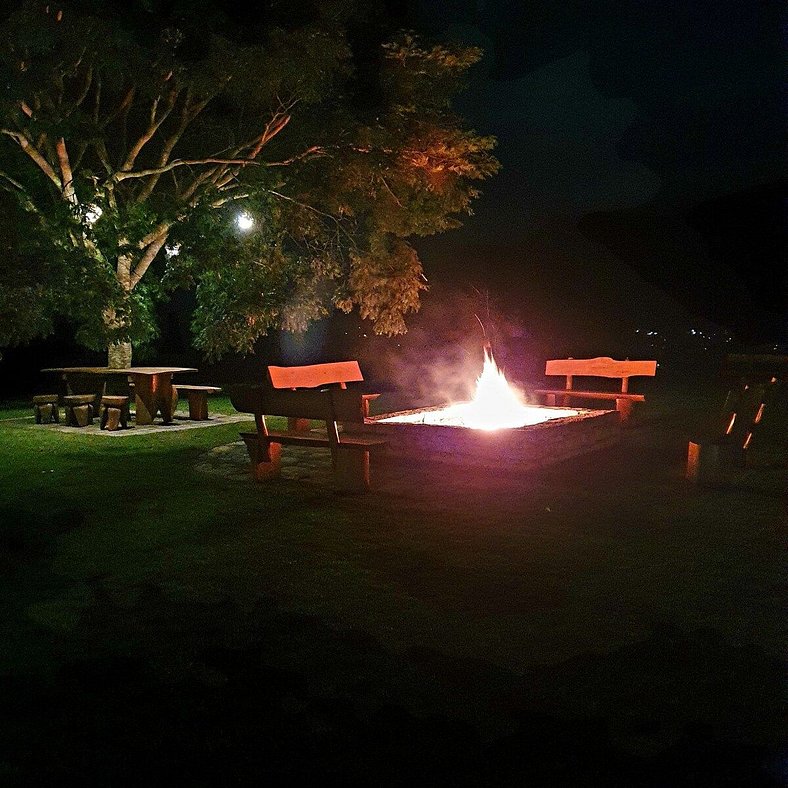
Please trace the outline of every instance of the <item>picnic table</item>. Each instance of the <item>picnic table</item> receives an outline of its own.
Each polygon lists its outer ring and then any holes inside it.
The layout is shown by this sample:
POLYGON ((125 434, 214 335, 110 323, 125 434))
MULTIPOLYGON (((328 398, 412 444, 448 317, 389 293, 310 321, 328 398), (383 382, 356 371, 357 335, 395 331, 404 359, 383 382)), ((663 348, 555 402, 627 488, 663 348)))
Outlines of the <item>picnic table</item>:
POLYGON ((95 393, 98 398, 104 393, 108 379, 117 376, 124 376, 134 384, 136 415, 136 424, 141 425, 152 424, 157 413, 161 413, 163 424, 172 423, 176 402, 172 381, 173 374, 187 372, 196 372, 196 368, 172 367, 131 367, 127 368, 93 367, 44 368, 41 372, 52 372, 60 374, 65 381, 70 394, 87 393, 78 390, 88 385, 90 393, 95 393))

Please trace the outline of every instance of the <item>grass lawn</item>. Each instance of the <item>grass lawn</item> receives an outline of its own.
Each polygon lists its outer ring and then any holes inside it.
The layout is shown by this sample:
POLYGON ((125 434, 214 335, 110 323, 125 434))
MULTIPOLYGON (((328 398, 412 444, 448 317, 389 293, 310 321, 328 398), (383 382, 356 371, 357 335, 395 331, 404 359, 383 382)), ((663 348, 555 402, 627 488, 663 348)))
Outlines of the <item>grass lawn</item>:
MULTIPOLYGON (((291 782, 299 777, 348 785, 782 785, 785 769, 783 565, 787 423, 785 408, 776 411, 753 451, 754 467, 713 488, 692 488, 682 477, 688 438, 719 397, 715 391, 688 397, 667 388, 652 395, 618 445, 528 475, 383 460, 373 465, 373 493, 345 497, 318 483, 234 481, 194 470, 211 448, 236 441, 240 424, 153 435, 93 436, 35 428, 27 405, 0 407, 0 708, 0 784, 230 784, 291 782)), ((226 400, 213 399, 211 411, 233 412, 226 400)))

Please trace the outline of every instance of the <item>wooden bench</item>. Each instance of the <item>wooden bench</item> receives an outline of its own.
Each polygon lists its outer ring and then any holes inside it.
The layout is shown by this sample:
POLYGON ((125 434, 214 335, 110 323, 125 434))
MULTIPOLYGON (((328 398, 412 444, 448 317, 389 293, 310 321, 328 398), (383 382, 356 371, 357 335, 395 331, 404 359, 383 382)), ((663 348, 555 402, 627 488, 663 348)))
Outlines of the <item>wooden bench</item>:
POLYGON ((633 361, 628 360, 620 361, 605 356, 591 359, 565 359, 547 360, 545 370, 545 376, 565 376, 566 380, 564 389, 538 389, 534 392, 544 396, 547 405, 554 406, 559 396, 562 405, 567 406, 572 399, 615 400, 621 423, 626 422, 631 414, 633 403, 646 401, 644 395, 629 392, 629 378, 637 376, 655 376, 657 364, 656 360, 633 361), (621 380, 620 391, 581 390, 573 387, 574 377, 601 377, 621 380))
POLYGON ((686 478, 697 483, 715 483, 718 479, 718 472, 727 468, 746 469, 755 436, 762 429, 764 417, 776 398, 781 384, 788 376, 788 355, 751 355, 733 354, 726 357, 722 372, 728 390, 721 410, 699 434, 689 441, 686 478))
POLYGON ((208 409, 207 400, 208 394, 215 394, 221 392, 221 387, 201 385, 179 385, 172 387, 176 397, 182 393, 186 394, 189 405, 189 416, 190 420, 208 420, 208 409))
POLYGON ((369 402, 377 396, 347 389, 347 383, 364 381, 357 361, 294 367, 268 367, 268 386, 235 386, 228 389, 231 402, 238 412, 254 413, 257 430, 253 433, 241 433, 250 456, 253 476, 258 480, 279 476, 281 472, 281 446, 292 445, 330 449, 336 487, 341 491, 356 492, 368 490, 370 485, 369 452, 385 447, 387 440, 353 433, 353 426, 363 425, 369 414, 369 402), (288 417, 288 429, 284 431, 269 431, 265 415, 288 417), (326 433, 309 430, 311 420, 323 421, 326 433))

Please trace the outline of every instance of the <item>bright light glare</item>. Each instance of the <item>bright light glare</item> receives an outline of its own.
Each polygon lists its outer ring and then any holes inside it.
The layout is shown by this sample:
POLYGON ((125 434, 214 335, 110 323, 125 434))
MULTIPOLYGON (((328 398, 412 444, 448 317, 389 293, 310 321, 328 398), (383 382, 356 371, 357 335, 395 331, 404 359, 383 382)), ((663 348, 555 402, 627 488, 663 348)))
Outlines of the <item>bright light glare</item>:
POLYGON ((165 253, 168 259, 178 255, 182 246, 178 243, 171 245, 165 245, 165 253))
POLYGON ((87 206, 85 214, 85 219, 88 224, 92 226, 99 219, 103 213, 103 211, 101 207, 95 204, 91 204, 87 206))
POLYGON ((239 214, 236 218, 236 224, 238 228, 242 231, 247 231, 251 229, 254 225, 254 220, 249 214, 244 212, 239 214))

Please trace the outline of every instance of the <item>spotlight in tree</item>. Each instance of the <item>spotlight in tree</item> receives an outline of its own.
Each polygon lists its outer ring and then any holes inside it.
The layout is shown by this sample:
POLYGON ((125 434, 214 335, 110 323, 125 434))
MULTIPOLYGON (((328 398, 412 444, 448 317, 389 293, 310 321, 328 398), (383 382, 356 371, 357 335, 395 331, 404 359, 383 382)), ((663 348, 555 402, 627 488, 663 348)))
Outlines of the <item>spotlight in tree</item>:
POLYGON ((249 230, 253 227, 255 223, 253 219, 248 213, 244 212, 239 214, 236 218, 236 224, 239 230, 244 231, 244 232, 249 230))
POLYGON ((85 220, 87 224, 91 226, 95 224, 101 216, 103 212, 102 208, 95 204, 89 204, 85 213, 85 220))

